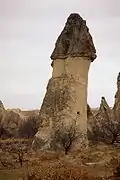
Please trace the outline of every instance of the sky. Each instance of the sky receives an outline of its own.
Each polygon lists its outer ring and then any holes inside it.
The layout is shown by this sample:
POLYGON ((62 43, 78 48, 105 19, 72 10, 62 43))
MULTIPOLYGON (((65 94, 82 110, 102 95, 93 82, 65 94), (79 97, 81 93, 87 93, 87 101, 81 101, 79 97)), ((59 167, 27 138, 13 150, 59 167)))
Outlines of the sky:
POLYGON ((50 65, 51 61, 50 56, 53 50, 57 38, 63 28, 67 18, 72 13, 79 13, 86 21, 93 39, 97 53, 97 59, 92 63, 89 71, 88 94, 88 102, 91 107, 99 107, 101 96, 105 96, 110 106, 113 106, 116 89, 116 80, 118 73, 120 70, 120 0, 76 0, 72 1, 68 0, 26 0, 0 0, 0 99, 6 108, 36 109, 39 109, 45 94, 48 81, 51 77, 52 69, 50 65))

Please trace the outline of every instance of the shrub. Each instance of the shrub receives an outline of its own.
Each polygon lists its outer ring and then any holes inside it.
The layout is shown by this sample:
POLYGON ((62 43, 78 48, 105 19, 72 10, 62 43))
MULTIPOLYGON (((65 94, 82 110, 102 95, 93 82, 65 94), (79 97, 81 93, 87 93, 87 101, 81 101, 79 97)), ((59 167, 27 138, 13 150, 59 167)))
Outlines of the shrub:
POLYGON ((38 116, 30 116, 27 120, 23 121, 21 125, 20 124, 19 132, 19 136, 23 138, 33 138, 34 136, 37 132, 39 127, 39 123, 38 116))
POLYGON ((54 138, 54 142, 56 147, 60 146, 64 151, 66 155, 70 149, 73 142, 76 138, 76 129, 74 125, 69 127, 65 127, 63 126, 59 128, 59 129, 55 131, 54 138))
POLYGON ((77 165, 73 164, 71 164, 66 162, 60 161, 56 161, 58 162, 46 163, 42 163, 38 166, 34 167, 31 172, 28 173, 28 175, 27 180, 42 180, 40 179, 49 180, 92 180, 103 179, 101 178, 96 178, 88 174, 86 170, 82 169, 83 168, 77 165))

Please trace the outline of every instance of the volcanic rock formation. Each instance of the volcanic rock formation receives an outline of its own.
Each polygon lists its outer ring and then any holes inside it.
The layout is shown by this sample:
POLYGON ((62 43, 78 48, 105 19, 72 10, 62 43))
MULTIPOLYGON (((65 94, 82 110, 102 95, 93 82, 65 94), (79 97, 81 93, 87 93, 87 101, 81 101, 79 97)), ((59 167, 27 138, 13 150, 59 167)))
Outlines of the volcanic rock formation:
POLYGON ((98 112, 96 109, 96 113, 93 113, 90 107, 88 109, 88 136, 89 142, 95 143, 97 141, 103 141, 103 139, 104 135, 108 132, 106 132, 111 124, 112 124, 113 119, 113 115, 112 110, 109 106, 104 96, 103 98, 102 96, 100 106, 98 110, 98 112))
POLYGON ((0 138, 1 138, 5 139, 3 138, 15 137, 17 136, 19 127, 22 120, 19 115, 19 114, 16 113, 11 110, 7 110, 5 109, 3 104, 1 100, 0 103, 0 138))
POLYGON ((4 129, 8 132, 9 136, 14 137, 16 137, 18 132, 21 121, 22 121, 19 115, 16 113, 12 111, 8 111, 6 110, 2 119, 1 123, 4 129))
POLYGON ((117 91, 115 95, 115 101, 113 109, 114 117, 116 121, 120 121, 120 71, 117 78, 117 91))
POLYGON ((52 76, 47 86, 47 91, 44 98, 40 111, 39 117, 42 124, 38 132, 35 137, 35 141, 33 142, 33 146, 36 145, 41 149, 47 149, 56 147, 62 148, 60 144, 56 143, 55 139, 56 133, 61 129, 68 135, 71 128, 76 127, 74 132, 76 138, 74 144, 71 148, 73 150, 81 147, 81 145, 87 142, 87 96, 88 74, 90 64, 96 57, 96 52, 91 35, 90 35, 88 27, 86 25, 86 21, 82 19, 79 14, 71 14, 68 18, 64 28, 57 40, 55 46, 55 48, 51 56, 53 69, 52 76))
POLYGON ((5 110, 4 106, 1 100, 0 103, 0 122, 2 120, 5 110))
POLYGON ((55 60, 58 59, 65 59, 71 57, 84 57, 89 58, 92 62, 96 57, 96 52, 92 39, 91 35, 90 35, 88 27, 86 25, 86 21, 81 18, 78 14, 71 14, 68 18, 64 28, 57 40, 55 46, 55 48, 51 56, 51 59, 55 60))
POLYGON ((101 101, 100 106, 98 111, 94 117, 97 122, 101 123, 103 121, 107 121, 112 119, 113 113, 112 115, 112 110, 109 106, 105 98, 106 97, 101 97, 101 101))
POLYGON ((104 96, 103 98, 102 96, 101 100, 100 109, 99 107, 99 112, 101 115, 101 117, 102 115, 104 119, 108 118, 106 119, 112 119, 110 118, 111 116, 111 109, 108 104, 104 96))
MULTIPOLYGON (((92 111, 91 107, 88 105, 87 106, 87 118, 88 122, 87 123, 87 127, 88 133, 93 133, 92 130, 93 132, 93 128, 96 121, 95 120, 95 116, 92 111)), ((89 137, 89 134, 88 135, 89 137)))

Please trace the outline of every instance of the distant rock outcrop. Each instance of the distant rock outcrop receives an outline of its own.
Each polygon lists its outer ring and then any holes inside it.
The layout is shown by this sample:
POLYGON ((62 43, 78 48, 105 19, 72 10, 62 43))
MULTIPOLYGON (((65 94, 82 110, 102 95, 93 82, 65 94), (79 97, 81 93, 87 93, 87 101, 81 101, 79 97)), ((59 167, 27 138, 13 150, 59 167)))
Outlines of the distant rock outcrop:
POLYGON ((115 95, 115 102, 113 108, 114 117, 116 121, 120 121, 120 71, 117 78, 117 91, 115 95))
POLYGON ((1 110, 5 110, 4 106, 1 100, 0 102, 0 110, 3 109, 1 110))
POLYGON ((101 97, 101 101, 100 106, 98 110, 95 114, 93 113, 91 108, 89 106, 88 111, 89 109, 88 118, 88 139, 93 142, 97 140, 100 140, 102 132, 101 134, 102 131, 103 133, 103 129, 106 125, 107 127, 110 121, 111 122, 113 116, 112 111, 107 102, 105 98, 106 97, 101 97))
POLYGON ((0 121, 1 121, 4 115, 5 111, 4 105, 3 104, 1 100, 0 102, 0 121))
POLYGON ((1 122, 2 126, 7 133, 8 136, 13 137, 17 137, 17 135, 19 128, 20 125, 22 120, 18 114, 12 111, 5 111, 4 115, 1 122))
POLYGON ((100 120, 104 119, 103 120, 107 119, 111 119, 112 112, 111 109, 108 104, 105 98, 106 97, 101 97, 101 100, 100 107, 97 114, 96 114, 95 118, 100 120))
POLYGON ((25 120, 31 116, 38 116, 39 114, 39 110, 38 109, 32 110, 23 110, 16 108, 18 109, 7 109, 7 113, 9 111, 11 111, 19 115, 21 119, 25 120))
POLYGON ((36 126, 36 121, 33 119, 37 119, 39 112, 39 110, 28 110, 24 111, 20 109, 5 109, 3 104, 1 100, 0 103, 0 138, 4 139, 11 138, 23 138, 25 133, 21 135, 20 131, 23 126, 25 127, 25 124, 28 122, 28 126, 26 125, 26 127, 27 129, 24 128, 24 133, 26 130, 26 134, 27 134, 29 130, 29 135, 31 132, 31 135, 33 131, 36 126), (32 119, 35 123, 34 125, 34 122, 31 126, 31 123, 32 119), (31 121, 29 122, 27 121, 31 121))
POLYGON ((18 132, 19 127, 22 120, 17 112, 16 114, 15 112, 11 110, 7 110, 5 109, 3 104, 1 100, 0 102, 0 138, 3 138, 16 137, 18 132))

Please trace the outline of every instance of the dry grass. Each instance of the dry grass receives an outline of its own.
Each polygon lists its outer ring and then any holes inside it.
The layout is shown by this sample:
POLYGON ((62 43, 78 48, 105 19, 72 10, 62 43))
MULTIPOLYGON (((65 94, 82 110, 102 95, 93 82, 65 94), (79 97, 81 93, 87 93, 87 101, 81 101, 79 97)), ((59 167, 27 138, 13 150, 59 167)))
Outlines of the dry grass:
POLYGON ((109 176, 111 180, 112 178, 114 168, 118 165, 118 162, 114 159, 113 161, 114 156, 112 157, 108 155, 114 154, 113 151, 116 151, 119 155, 118 151, 113 148, 110 149, 110 147, 102 146, 102 147, 89 149, 89 150, 85 152, 81 152, 79 151, 73 154, 70 154, 66 156, 62 155, 64 154, 59 154, 51 152, 41 152, 34 154, 34 152, 31 156, 31 165, 29 165, 28 174, 28 180, 39 180, 43 179, 48 180, 46 179, 58 180, 56 179, 63 180, 68 180, 66 179, 75 180, 88 180, 101 179, 105 179, 107 180, 109 176), (107 156, 106 158, 104 157, 107 156))
POLYGON ((82 167, 81 166, 72 164, 64 161, 59 160, 57 161, 47 163, 49 162, 40 163, 39 165, 38 165, 31 168, 29 173, 28 174, 28 180, 43 180, 41 179, 48 180, 88 180, 103 179, 101 178, 96 178, 91 175, 82 167))
MULTIPOLYGON (((15 155, 14 157, 8 154, 3 151, 2 158, 4 157, 5 162, 13 164, 14 165, 10 167, 8 171, 8 167, 2 167, 2 165, 0 165, 1 168, 0 173, 3 173, 3 169, 4 169, 4 173, 8 174, 12 177, 17 174, 17 178, 19 175, 19 173, 17 173, 19 171, 28 173, 28 178, 27 180, 61 180, 92 180, 99 179, 97 180, 103 179, 107 180, 108 178, 112 180, 112 178, 110 178, 113 174, 114 169, 120 164, 119 160, 120 158, 120 148, 116 148, 111 146, 99 145, 101 146, 92 147, 85 151, 78 151, 74 153, 65 156, 64 153, 58 153, 47 151, 49 152, 37 151, 39 152, 29 151, 25 154, 24 159, 23 167, 21 169, 19 164, 15 160, 15 155)), ((4 180, 3 176, 1 180, 4 180)), ((19 143, 22 142, 20 139, 19 143)), ((15 141, 13 141, 14 145, 15 141)), ((8 142, 5 144, 9 144, 8 142)), ((6 178, 6 180, 10 180, 8 179, 6 178)))

